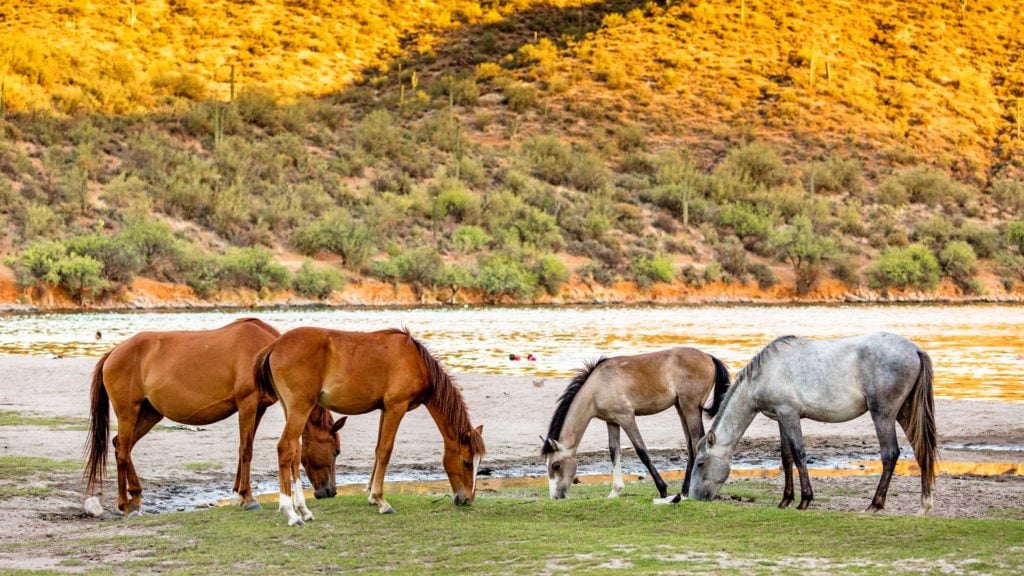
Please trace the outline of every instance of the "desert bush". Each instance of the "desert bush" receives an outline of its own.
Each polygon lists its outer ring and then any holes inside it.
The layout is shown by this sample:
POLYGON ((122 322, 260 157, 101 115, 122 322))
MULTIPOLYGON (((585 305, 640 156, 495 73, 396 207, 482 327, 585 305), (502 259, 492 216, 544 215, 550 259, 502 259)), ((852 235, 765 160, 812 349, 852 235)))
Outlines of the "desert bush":
POLYGON ((766 240, 771 232, 773 225, 772 218, 756 207, 750 204, 743 203, 741 204, 730 204, 721 208, 715 216, 715 223, 721 227, 731 229, 735 235, 743 241, 744 246, 750 249, 755 249, 759 244, 766 240))
POLYGON ((876 199, 880 204, 892 206, 900 206, 906 204, 909 200, 910 196, 909 192, 896 176, 891 176, 882 181, 876 193, 876 199))
POLYGON ((436 287, 445 289, 449 292, 448 297, 443 300, 447 303, 453 303, 460 290, 474 286, 474 275, 472 271, 465 266, 453 263, 444 265, 435 280, 436 287))
POLYGON ((199 298, 209 298, 221 285, 220 273, 221 273, 220 259, 203 254, 196 249, 186 249, 182 255, 183 271, 180 278, 199 298))
POLYGON ((973 222, 965 222, 956 232, 954 236, 957 239, 962 240, 970 244, 979 258, 992 258, 997 252, 999 248, 999 237, 997 231, 991 228, 986 227, 973 222))
POLYGON ((128 284, 141 269, 143 265, 142 257, 134 244, 119 236, 115 237, 92 234, 91 235, 70 237, 66 242, 66 248, 69 253, 89 257, 103 264, 102 274, 105 279, 118 284, 128 284))
POLYGON ((617 280, 617 275, 614 268, 610 267, 599 261, 592 261, 577 268, 577 274, 580 280, 588 285, 597 284, 603 286, 610 286, 617 280))
POLYGON ((433 211, 434 216, 442 219, 451 215, 457 222, 462 222, 468 219, 475 219, 479 212, 480 201, 476 195, 465 187, 461 181, 453 178, 445 178, 431 187, 430 193, 434 196, 433 211))
POLYGON ((853 196, 860 196, 863 191, 862 165, 855 159, 844 159, 832 154, 825 160, 811 163, 807 169, 808 188, 815 192, 823 191, 833 193, 847 193, 853 196))
POLYGON ((740 242, 734 237, 729 237, 714 247, 716 259, 722 267, 724 271, 741 283, 746 284, 748 277, 748 264, 747 253, 740 242))
POLYGON ((379 159, 386 159, 398 156, 401 152, 404 137, 402 129, 395 126, 393 117, 387 110, 379 109, 371 112, 353 128, 353 136, 356 143, 360 148, 373 157, 379 159))
POLYGON ((480 227, 473 225, 461 225, 455 229, 451 237, 451 242, 454 249, 459 253, 466 254, 476 252, 486 247, 493 239, 480 227))
POLYGON ((747 270, 753 277, 761 290, 766 290, 771 288, 778 284, 778 279, 770 267, 762 263, 755 263, 747 265, 747 270))
POLYGON ((799 295, 806 295, 815 288, 823 273, 823 264, 835 251, 834 241, 829 237, 822 236, 815 231, 811 219, 804 215, 794 218, 793 223, 785 229, 772 234, 769 244, 776 257, 792 265, 796 274, 796 290, 799 295))
POLYGON ((532 274, 537 280, 537 284, 542 288, 550 295, 555 296, 559 294, 561 286, 569 279, 569 273, 567 267, 561 259, 554 255, 546 255, 539 258, 535 263, 531 269, 532 274))
POLYGON ((671 283, 675 276, 671 260, 666 255, 656 255, 654 256, 640 256, 633 259, 629 266, 629 269, 635 282, 642 288, 647 289, 655 282, 671 283))
POLYGON ((292 279, 292 287, 299 294, 309 297, 323 299, 329 297, 332 292, 341 289, 344 285, 344 279, 340 273, 330 267, 316 267, 311 261, 305 260, 292 279))
POLYGON ((1019 253, 1024 254, 1024 220, 1013 222, 1006 226, 1004 238, 1007 245, 1017 248, 1019 253))
POLYGON ((519 301, 531 298, 536 291, 537 285, 537 279, 524 265, 520 258, 507 254, 499 253, 484 257, 480 260, 474 286, 480 290, 489 302, 495 303, 508 298, 519 301))
POLYGON ((219 276, 224 285, 248 288, 258 291, 265 289, 280 289, 286 287, 290 284, 290 275, 287 269, 274 261, 271 253, 265 249, 257 247, 248 248, 229 248, 221 259, 219 276))
POLYGON ((526 139, 522 146, 524 154, 531 167, 531 172, 539 178, 552 184, 562 184, 568 181, 568 171, 573 159, 571 150, 556 137, 549 135, 541 135, 526 139))
POLYGON ((24 205, 22 212, 18 215, 22 228, 22 237, 26 240, 33 240, 53 237, 63 226, 64 220, 47 205, 35 202, 30 202, 24 205))
POLYGON ((937 250, 946 244, 955 235, 955 229, 953 225, 946 217, 941 214, 935 214, 929 218, 915 223, 910 237, 916 242, 930 246, 933 250, 937 250))
POLYGON ((512 112, 521 113, 532 107, 536 106, 537 102, 537 94, 535 89, 531 86, 527 84, 518 82, 508 84, 503 90, 503 94, 505 99, 505 103, 512 112))
POLYGON ((1001 207, 1010 213, 1019 216, 1024 210, 1024 181, 1003 179, 994 181, 990 188, 990 193, 992 197, 997 203, 1001 207))
POLYGON ((964 292, 974 292, 974 277, 977 272, 977 257, 972 247, 964 241, 955 240, 948 243, 940 252, 938 259, 944 273, 964 292))
POLYGON ((927 204, 933 206, 939 203, 945 198, 955 198, 962 202, 966 192, 963 186, 954 181, 946 173, 927 167, 915 167, 899 175, 899 181, 906 190, 911 202, 927 204))
POLYGON ((584 149, 576 152, 572 155, 572 160, 568 170, 568 180, 575 188, 588 192, 594 192, 607 186, 611 179, 611 175, 601 156, 594 149, 584 149))
POLYGON ((184 242, 175 236, 169 225, 161 221, 146 219, 140 219, 129 224, 121 232, 119 237, 139 254, 142 264, 138 272, 159 280, 175 280, 178 270, 187 270, 188 262, 183 259, 184 253, 184 242))
POLYGON ((632 234, 637 235, 641 234, 644 228, 644 221, 642 209, 631 203, 622 202, 614 204, 613 208, 618 227, 632 234))
POLYGON ((829 266, 832 275, 847 286, 855 288, 861 286, 861 279, 859 266, 855 257, 848 254, 841 254, 830 259, 829 266))
POLYGON ((31 244, 18 256, 7 261, 14 269, 17 283, 24 288, 43 282, 63 288, 78 303, 99 295, 108 287, 108 282, 102 277, 103 263, 88 256, 68 253, 67 248, 63 243, 50 241, 31 244))
POLYGON ((763 143, 751 142, 731 149, 720 167, 720 171, 737 176, 741 180, 752 184, 771 188, 785 183, 789 178, 789 171, 775 150, 763 143))
POLYGON ((876 263, 869 267, 868 272, 869 284, 872 288, 883 289, 892 287, 904 289, 909 288, 928 290, 934 289, 939 280, 939 264, 933 253, 925 246, 917 244, 904 247, 887 249, 876 263))

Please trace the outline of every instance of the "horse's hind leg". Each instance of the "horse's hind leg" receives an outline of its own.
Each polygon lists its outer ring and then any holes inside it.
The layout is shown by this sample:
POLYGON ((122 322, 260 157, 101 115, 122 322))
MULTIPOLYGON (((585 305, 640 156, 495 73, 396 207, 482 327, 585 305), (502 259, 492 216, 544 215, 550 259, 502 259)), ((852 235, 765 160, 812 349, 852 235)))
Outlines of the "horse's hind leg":
POLYGON ((262 508, 252 495, 250 474, 255 433, 267 406, 259 403, 257 399, 253 398, 239 403, 238 417, 240 440, 238 460, 233 495, 233 499, 237 498, 237 502, 247 510, 256 510, 262 508))
POLYGON ((608 422, 607 425, 609 445, 609 451, 612 464, 612 482, 613 484, 611 492, 607 497, 614 498, 620 495, 624 489, 624 484, 622 474, 621 459, 620 426, 613 422, 608 422))
POLYGON ((793 468, 793 456, 791 447, 782 429, 782 425, 780 422, 780 440, 782 460, 782 465, 785 481, 783 498, 778 507, 783 509, 789 507, 792 503, 794 499, 793 468))
POLYGON ((649 471, 660 495, 661 500, 667 497, 667 486, 654 466, 647 449, 640 434, 634 418, 631 417, 627 420, 618 424, 626 431, 628 437, 641 460, 649 471))
MULTIPOLYGON (((289 526, 300 525, 304 524, 304 520, 296 511, 296 497, 293 492, 296 484, 301 491, 301 484, 297 473, 300 448, 299 440, 313 406, 312 401, 300 406, 292 406, 285 409, 286 419, 285 426, 278 444, 279 478, 279 509, 284 511, 287 517, 289 526)), ((283 406, 286 399, 281 398, 283 406)))
POLYGON ((142 489, 141 482, 137 474, 130 456, 130 450, 164 417, 148 401, 144 401, 141 406, 132 437, 129 452, 127 476, 127 490, 130 501, 130 505, 133 510, 141 511, 141 503, 142 489))
POLYGON ((783 445, 788 443, 792 459, 795 463, 800 474, 801 498, 798 509, 802 510, 807 509, 813 499, 813 493, 806 464, 806 457, 799 415, 794 412, 778 410, 778 419, 783 445))
POLYGON ((875 427, 881 450, 881 458, 883 469, 875 495, 866 511, 871 512, 880 510, 884 508, 888 488, 900 453, 895 428, 895 422, 892 415, 885 414, 873 409, 871 414, 875 427))

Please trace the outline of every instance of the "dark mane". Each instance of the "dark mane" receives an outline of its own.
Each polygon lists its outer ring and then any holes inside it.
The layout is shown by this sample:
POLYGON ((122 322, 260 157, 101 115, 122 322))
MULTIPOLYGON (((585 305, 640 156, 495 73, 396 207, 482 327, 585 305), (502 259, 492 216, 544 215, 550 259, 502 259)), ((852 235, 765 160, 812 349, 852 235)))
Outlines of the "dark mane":
MULTIPOLYGON (((759 376, 762 371, 762 365, 765 359, 777 349, 779 345, 790 343, 798 338, 793 335, 787 335, 775 339, 759 351, 743 369, 737 374, 722 401, 718 411, 719 414, 724 413, 731 399, 742 383, 751 378, 759 376)), ((719 419, 716 419, 714 426, 717 426, 719 419)))
MULTIPOLYGON (((560 436, 570 407, 575 397, 596 368, 606 361, 607 357, 601 357, 595 361, 588 361, 584 363, 584 367, 576 371, 575 375, 560 397, 550 424, 547 439, 557 440, 560 436)), ((545 441, 541 451, 545 455, 555 451, 549 442, 545 441)))
POLYGON ((485 455, 486 449, 482 436, 476 432, 472 426, 466 405, 459 388, 450 376, 424 345, 412 336, 407 328, 388 331, 406 335, 415 346, 427 370, 430 389, 427 404, 440 411, 451 430, 461 438, 468 438, 472 454, 485 455))

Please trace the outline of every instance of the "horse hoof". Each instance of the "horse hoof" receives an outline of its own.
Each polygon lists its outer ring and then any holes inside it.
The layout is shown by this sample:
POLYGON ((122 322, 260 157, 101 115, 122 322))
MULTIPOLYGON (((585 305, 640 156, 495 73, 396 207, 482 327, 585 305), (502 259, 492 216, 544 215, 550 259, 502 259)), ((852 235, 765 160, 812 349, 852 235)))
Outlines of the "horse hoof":
POLYGON ((792 500, 790 499, 784 499, 779 503, 778 508, 781 509, 786 509, 792 504, 792 500))
POLYGON ((381 514, 396 514, 397 512, 394 508, 389 505, 386 509, 379 510, 381 514))
POLYGON ((125 515, 125 520, 130 520, 134 518, 141 517, 143 513, 139 510, 132 510, 125 515))
POLYGON ((872 503, 865 511, 865 512, 870 513, 876 513, 882 510, 882 508, 878 507, 873 504, 872 503))
POLYGON ((289 526, 304 526, 305 522, 300 518, 297 517, 289 520, 288 523, 289 526))
POLYGON ((810 502, 808 501, 801 501, 797 508, 799 510, 806 510, 809 506, 810 502))
POLYGON ((256 501, 251 502, 251 503, 244 505, 244 510, 249 511, 255 511, 262 510, 262 507, 260 503, 256 501))
POLYGON ((658 505, 677 504, 681 501, 682 497, 679 493, 674 495, 669 496, 662 498, 656 498, 652 500, 653 505, 658 505))

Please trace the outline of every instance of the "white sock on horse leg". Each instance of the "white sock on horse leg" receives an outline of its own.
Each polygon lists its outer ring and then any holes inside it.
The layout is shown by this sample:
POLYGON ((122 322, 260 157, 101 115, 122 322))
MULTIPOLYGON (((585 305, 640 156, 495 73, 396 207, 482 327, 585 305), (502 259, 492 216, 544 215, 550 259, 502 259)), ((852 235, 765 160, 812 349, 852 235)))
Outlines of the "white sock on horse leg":
POLYGON ((301 482, 300 480, 296 480, 293 486, 293 494, 298 512, 301 513, 303 520, 313 520, 313 515, 306 505, 305 498, 301 482))
POLYGON ((288 525, 292 526, 303 523, 302 518, 296 513, 294 505, 293 496, 286 495, 282 492, 279 492, 279 510, 283 510, 288 518, 288 525))

